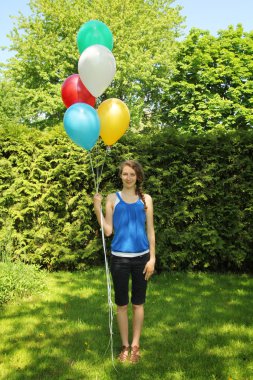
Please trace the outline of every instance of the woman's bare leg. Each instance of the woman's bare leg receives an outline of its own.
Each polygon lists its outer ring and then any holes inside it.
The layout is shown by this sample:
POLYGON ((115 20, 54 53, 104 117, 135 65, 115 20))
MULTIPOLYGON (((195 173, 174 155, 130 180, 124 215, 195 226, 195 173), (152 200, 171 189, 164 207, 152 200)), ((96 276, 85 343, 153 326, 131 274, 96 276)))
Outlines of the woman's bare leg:
POLYGON ((128 333, 128 305, 123 305, 125 306, 117 306, 117 318, 118 326, 121 338, 122 344, 122 346, 126 346, 127 347, 129 346, 128 333))
POLYGON ((140 338, 143 324, 144 318, 144 306, 143 304, 141 305, 133 305, 133 337, 131 346, 138 346, 139 348, 140 342, 140 338))

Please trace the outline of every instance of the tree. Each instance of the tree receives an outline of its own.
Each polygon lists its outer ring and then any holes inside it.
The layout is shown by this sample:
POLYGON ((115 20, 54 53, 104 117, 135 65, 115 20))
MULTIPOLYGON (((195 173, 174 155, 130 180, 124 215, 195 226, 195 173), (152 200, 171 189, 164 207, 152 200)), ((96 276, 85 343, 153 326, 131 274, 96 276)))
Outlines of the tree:
POLYGON ((17 100, 16 96, 13 96, 12 89, 14 88, 15 84, 10 80, 5 80, 2 78, 0 78, 0 125, 5 125, 10 123, 14 123, 18 122, 18 111, 19 103, 17 100))
POLYGON ((220 31, 217 38, 211 36, 209 32, 196 29, 192 29, 187 37, 182 43, 177 59, 177 66, 167 93, 162 98, 162 117, 165 124, 174 125, 178 130, 196 132, 207 131, 218 128, 227 130, 240 129, 251 129, 253 125, 253 114, 252 110, 253 100, 253 32, 245 33, 242 26, 238 25, 236 29, 230 27, 226 30, 220 31))
POLYGON ((171 70, 174 64, 174 57, 177 46, 176 38, 179 34, 182 18, 179 13, 180 7, 171 8, 173 1, 157 0, 148 1, 142 0, 124 0, 93 1, 85 0, 30 0, 32 15, 27 17, 21 14, 17 18, 17 23, 10 36, 12 42, 11 49, 17 52, 15 56, 10 59, 4 71, 4 76, 6 80, 14 82, 15 86, 9 89, 19 104, 18 113, 21 122, 40 127, 52 125, 61 119, 65 109, 60 98, 60 90, 62 82, 70 75, 77 72, 77 67, 79 55, 76 43, 76 34, 82 24, 92 19, 98 19, 104 22, 112 31, 114 38, 114 47, 113 52, 117 65, 117 72, 114 81, 106 93, 100 100, 106 97, 118 97, 127 103, 131 112, 133 124, 137 129, 145 108, 155 107, 158 102, 160 94, 165 91, 169 80, 171 70))

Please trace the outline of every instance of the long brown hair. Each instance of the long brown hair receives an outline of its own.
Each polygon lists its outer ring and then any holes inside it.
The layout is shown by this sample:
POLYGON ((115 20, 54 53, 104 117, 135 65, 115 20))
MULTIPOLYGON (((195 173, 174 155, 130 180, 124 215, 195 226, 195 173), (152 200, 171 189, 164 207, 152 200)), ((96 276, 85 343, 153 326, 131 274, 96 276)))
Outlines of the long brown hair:
POLYGON ((126 160, 120 164, 119 170, 119 174, 121 177, 124 167, 127 166, 128 166, 134 170, 137 177, 136 184, 136 193, 140 198, 143 201, 145 210, 147 209, 147 205, 146 204, 144 195, 142 187, 142 185, 144 181, 144 172, 142 166, 138 161, 132 160, 126 160))

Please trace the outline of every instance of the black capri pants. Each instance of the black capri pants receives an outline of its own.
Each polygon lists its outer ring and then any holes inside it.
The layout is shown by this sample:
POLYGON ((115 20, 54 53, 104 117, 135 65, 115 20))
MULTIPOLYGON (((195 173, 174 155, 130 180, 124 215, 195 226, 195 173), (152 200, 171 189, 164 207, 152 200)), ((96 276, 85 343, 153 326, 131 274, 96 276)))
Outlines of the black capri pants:
POLYGON ((140 305, 145 303, 146 296, 147 282, 143 273, 146 264, 150 258, 150 253, 145 254, 140 256, 130 257, 123 257, 111 255, 111 259, 110 268, 113 281, 115 297, 115 301, 116 305, 121 306, 127 305, 129 302, 129 279, 131 275, 132 283, 131 302, 135 305, 140 305))

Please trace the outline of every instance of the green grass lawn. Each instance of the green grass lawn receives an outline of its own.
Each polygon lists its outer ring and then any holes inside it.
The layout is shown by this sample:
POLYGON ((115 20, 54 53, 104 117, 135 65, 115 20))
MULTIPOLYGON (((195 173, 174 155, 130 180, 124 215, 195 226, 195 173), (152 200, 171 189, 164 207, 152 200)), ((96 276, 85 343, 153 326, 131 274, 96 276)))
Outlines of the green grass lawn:
MULTIPOLYGON (((21 301, 10 304, 0 311, 0 380, 11 380, 76 380, 115 380, 150 379, 175 380, 253 380, 253 278, 246 275, 228 275, 181 273, 163 274, 155 276, 149 284, 147 301, 145 309, 146 315, 142 338, 142 360, 136 365, 117 363, 112 364, 110 350, 106 351, 109 340, 107 294, 105 273, 103 269, 95 269, 88 272, 78 273, 56 273, 48 274, 48 288, 43 295, 37 295, 21 301)), ((115 355, 121 345, 114 317, 114 341, 115 355)))

